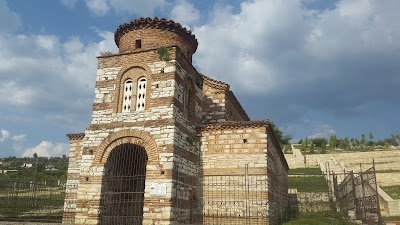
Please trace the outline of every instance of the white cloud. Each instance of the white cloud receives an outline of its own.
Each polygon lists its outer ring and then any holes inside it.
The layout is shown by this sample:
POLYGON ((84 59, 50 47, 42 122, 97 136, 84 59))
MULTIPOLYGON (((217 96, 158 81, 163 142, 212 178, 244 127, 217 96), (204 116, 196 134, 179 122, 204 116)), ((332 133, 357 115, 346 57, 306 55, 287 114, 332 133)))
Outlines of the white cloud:
MULTIPOLYGON (((3 81, 5 82, 0 84, 0 104, 10 105, 17 106, 25 106, 29 104, 30 99, 35 98, 36 94, 34 90, 28 86, 27 86, 23 88, 14 81, 10 80, 8 81, 3 81)), ((1 74, 1 64, 0 66, 0 76, 1 74)))
POLYGON ((84 48, 84 44, 80 41, 79 37, 71 37, 68 41, 63 44, 63 47, 67 54, 71 54, 79 52, 84 48))
MULTIPOLYGON (((68 117, 63 121, 71 121, 71 118, 77 119, 76 124, 82 124, 82 119, 89 119, 81 116, 84 111, 89 117, 93 98, 93 93, 95 81, 97 65, 97 61, 96 57, 100 51, 111 51, 116 52, 117 48, 114 43, 112 33, 107 31, 100 31, 96 31, 101 38, 99 42, 90 42, 86 44, 82 43, 78 37, 72 37, 63 43, 58 37, 51 35, 0 35, 0 43, 2 51, 0 51, 0 77, 2 81, 0 84, 0 103, 2 106, 0 110, 0 114, 8 115, 6 111, 12 111, 18 114, 24 113, 32 115, 36 114, 40 115, 35 120, 46 120, 48 114, 57 115, 68 117)), ((69 123, 66 127, 70 127, 69 123)))
POLYGON ((320 137, 324 138, 329 139, 331 135, 335 135, 336 133, 336 132, 330 125, 326 124, 314 124, 314 130, 312 134, 307 137, 310 138, 316 138, 320 137))
POLYGON ((287 57, 299 47, 303 42, 302 35, 306 34, 309 28, 308 24, 302 22, 307 13, 300 7, 298 2, 294 1, 271 1, 252 1, 241 3, 241 12, 238 14, 233 13, 231 7, 218 7, 214 10, 212 20, 209 24, 194 28, 194 32, 199 41, 199 46, 198 51, 195 56, 195 63, 200 67, 202 72, 230 82, 232 86, 240 88, 244 91, 249 92, 255 92, 272 93, 279 89, 279 85, 287 78, 276 61, 282 58, 287 57), (226 74, 230 75, 223 78, 226 74))
POLYGON ((114 33, 112 32, 106 31, 96 30, 97 34, 103 39, 98 43, 97 42, 97 46, 99 50, 99 52, 104 51, 118 52, 118 49, 115 43, 114 37, 114 33))
MULTIPOLYGON (((166 5, 166 0, 145 0, 147 1, 139 0, 84 0, 88 9, 93 13, 99 16, 103 16, 113 9, 117 13, 122 13, 135 14, 146 17, 155 15, 155 10, 164 8, 166 5)), ((62 0, 64 5, 68 7, 73 7, 76 1, 70 0, 62 0)))
POLYGON ((1 135, 0 138, 0 142, 4 142, 9 136, 10 134, 8 130, 2 129, 1 128, 0 135, 1 135))
MULTIPOLYGON (((23 129, 30 128, 52 139, 60 129, 63 137, 65 132, 81 132, 89 122, 94 95, 94 86, 96 77, 97 63, 96 56, 102 51, 109 51, 116 52, 117 48, 114 42, 114 33, 97 29, 95 31, 101 39, 96 42, 82 42, 79 37, 60 37, 53 35, 43 35, 10 33, 0 33, 0 115, 0 123, 8 124, 16 129, 23 129)), ((6 142, 0 146, 1 154, 21 155, 24 151, 28 152, 37 150, 45 154, 54 154, 45 151, 48 146, 54 147, 61 151, 59 145, 48 142, 44 142, 36 148, 27 149, 26 137, 20 134, 12 137, 13 142, 6 142)), ((0 135, 0 143, 11 136, 3 131, 0 135)))
POLYGON ((64 143, 53 143, 49 141, 42 141, 41 143, 34 147, 26 149, 24 153, 20 156, 23 157, 32 157, 35 153, 40 157, 49 157, 60 156, 64 154, 68 154, 69 148, 68 149, 68 144, 64 143))
POLYGON ((74 7, 76 2, 78 1, 76 0, 61 0, 61 3, 69 8, 73 8, 74 7))
POLYGON ((26 137, 26 135, 25 134, 21 134, 19 135, 15 135, 12 137, 12 141, 13 140, 16 142, 22 142, 27 140, 26 137))
POLYGON ((139 0, 107 0, 109 1, 109 5, 117 12, 121 12, 138 14, 140 16, 144 16, 146 17, 155 15, 155 10, 157 9, 161 9, 165 7, 166 1, 164 0, 145 0, 147 1, 139 0))
POLYGON ((398 102, 396 92, 400 83, 399 75, 400 67, 396 59, 400 58, 400 42, 396 41, 400 39, 400 22, 400 15, 395 9, 400 8, 400 1, 361 0, 356 2, 347 0, 339 1, 335 8, 318 11, 307 9, 300 0, 283 1, 275 0, 257 0, 243 2, 238 13, 234 12, 232 7, 216 5, 209 23, 194 28, 194 33, 199 42, 199 46, 193 61, 202 73, 231 84, 233 91, 239 95, 258 96, 267 103, 281 102, 285 105, 301 105, 305 110, 296 113, 299 118, 307 110, 322 110, 335 114, 345 111, 349 112, 371 101, 398 102))
MULTIPOLYGON (((0 1, 0 34, 3 33, 7 33, 16 31, 20 26, 21 25, 21 21, 18 15, 10 10, 9 9, 7 5, 7 1, 1 0, 0 1)), ((0 48, 1 46, 1 41, 0 43, 0 48)))
POLYGON ((198 21, 200 17, 200 11, 195 8, 193 4, 190 3, 185 0, 180 0, 176 2, 176 4, 171 11, 170 16, 172 19, 187 26, 188 26, 198 21))
POLYGON ((110 7, 110 6, 107 1, 108 0, 85 0, 86 4, 89 9, 89 10, 98 15, 104 15, 109 11, 110 7))

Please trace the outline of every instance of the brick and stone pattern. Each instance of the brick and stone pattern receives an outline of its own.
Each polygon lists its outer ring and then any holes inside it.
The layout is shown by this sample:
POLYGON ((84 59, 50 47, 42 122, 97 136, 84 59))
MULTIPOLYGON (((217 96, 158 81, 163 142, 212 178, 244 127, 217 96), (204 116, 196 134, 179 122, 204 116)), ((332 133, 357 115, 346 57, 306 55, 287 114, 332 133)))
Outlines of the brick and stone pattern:
POLYGON ((230 205, 225 205, 226 209, 220 207, 204 204, 205 215, 210 215, 210 208, 217 215, 226 212, 238 219, 242 218, 245 213, 250 216, 254 216, 261 215, 260 212, 268 212, 268 216, 265 220, 253 221, 254 224, 265 224, 283 217, 287 206, 287 173, 288 167, 282 152, 272 131, 268 126, 268 121, 235 121, 231 122, 212 123, 204 125, 200 128, 201 138, 201 147, 200 172, 203 177, 203 202, 208 202, 212 204, 220 198, 228 202, 236 202, 238 193, 247 194, 250 202, 257 202, 258 204, 251 206, 251 210, 247 209, 242 204, 242 210, 237 205, 230 207, 236 209, 233 211, 228 209, 230 205), (219 176, 224 177, 231 174, 229 184, 247 182, 248 190, 239 190, 245 186, 239 186, 231 190, 227 185, 214 185, 219 176), (210 176, 215 179, 206 179, 210 176), (222 193, 216 195, 213 193, 222 193))
POLYGON ((98 224, 101 212, 103 179, 107 171, 106 163, 111 152, 120 146, 128 144, 143 147, 147 153, 146 178, 144 186, 143 224, 189 224, 193 222, 194 206, 198 191, 199 183, 206 180, 207 176, 222 173, 236 175, 244 172, 266 177, 265 184, 252 192, 262 196, 261 200, 267 205, 254 212, 269 210, 268 218, 261 221, 265 223, 278 217, 284 205, 272 201, 272 197, 284 195, 287 184, 284 177, 278 181, 283 188, 277 188, 277 181, 268 177, 268 173, 278 173, 286 175, 287 165, 274 135, 267 121, 251 121, 227 84, 207 77, 199 73, 191 63, 191 58, 197 47, 197 41, 191 33, 170 21, 145 18, 121 25, 115 34, 115 40, 120 50, 118 54, 97 57, 98 63, 92 119, 84 133, 67 135, 70 141, 70 160, 68 172, 67 192, 63 223, 68 224, 98 224), (130 112, 123 112, 124 90, 125 81, 129 79, 133 81, 132 105, 136 105, 136 84, 140 78, 146 78, 145 103, 144 111, 136 111, 134 106, 130 112), (165 185, 166 193, 161 196, 151 195, 151 188, 159 184, 165 185), (169 53, 169 60, 161 60, 157 50, 165 46, 169 53), (271 210, 267 202, 273 202, 275 210, 271 210))
POLYGON ((228 121, 246 121, 250 120, 248 116, 236 98, 232 91, 229 90, 230 86, 223 82, 215 80, 203 75, 203 100, 202 104, 203 112, 203 123, 212 123, 228 121))

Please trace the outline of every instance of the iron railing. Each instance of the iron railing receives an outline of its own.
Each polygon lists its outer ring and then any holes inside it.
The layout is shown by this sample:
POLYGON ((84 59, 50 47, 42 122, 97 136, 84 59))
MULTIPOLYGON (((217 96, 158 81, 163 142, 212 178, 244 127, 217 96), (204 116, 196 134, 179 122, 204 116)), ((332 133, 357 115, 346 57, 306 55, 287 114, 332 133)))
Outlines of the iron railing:
POLYGON ((374 225, 382 224, 382 219, 380 211, 379 201, 379 197, 377 189, 376 175, 375 170, 374 164, 371 168, 363 172, 355 173, 351 172, 345 176, 344 181, 337 185, 337 180, 335 177, 335 190, 337 202, 341 212, 347 216, 352 219, 360 220, 364 223, 374 225))
MULTIPOLYGON (((369 170, 357 175, 350 172, 341 184, 335 184, 335 196, 330 192, 329 181, 323 174, 290 174, 287 178, 287 183, 283 182, 286 175, 278 174, 270 174, 264 175, 244 173, 240 175, 209 175, 199 178, 186 176, 178 173, 173 182, 173 197, 174 210, 171 215, 176 224, 281 224, 286 221, 301 218, 305 215, 311 215, 315 217, 328 217, 337 214, 336 206, 347 215, 353 211, 354 219, 361 219, 366 221, 370 224, 379 224, 380 218, 376 189, 373 170, 369 170)), ((52 180, 50 181, 0 181, 0 221, 31 221, 44 223, 53 222, 61 223, 63 214, 75 211, 76 201, 64 200, 67 195, 76 195, 77 187, 75 183, 66 183, 62 180, 52 180)), ((141 211, 132 215, 136 204, 142 205, 143 199, 136 196, 142 196, 144 192, 136 193, 136 189, 128 188, 128 192, 115 189, 117 185, 113 185, 109 188, 103 187, 101 204, 102 216, 101 222, 107 224, 118 216, 121 224, 135 223, 139 224, 142 219, 141 211), (120 208, 132 212, 120 216, 124 211, 120 208)), ((140 187, 134 182, 144 181, 144 176, 137 179, 133 176, 128 179, 121 179, 115 182, 116 177, 103 178, 105 183, 132 183, 134 187, 140 187)), ((64 224, 73 224, 73 220, 69 221, 64 219, 64 224)), ((126 185, 118 185, 118 187, 129 187, 126 185)))
POLYGON ((0 183, 0 221, 17 221, 50 222, 60 222, 62 218, 64 208, 65 188, 65 182, 60 180, 29 181, 8 181, 2 180, 0 183))

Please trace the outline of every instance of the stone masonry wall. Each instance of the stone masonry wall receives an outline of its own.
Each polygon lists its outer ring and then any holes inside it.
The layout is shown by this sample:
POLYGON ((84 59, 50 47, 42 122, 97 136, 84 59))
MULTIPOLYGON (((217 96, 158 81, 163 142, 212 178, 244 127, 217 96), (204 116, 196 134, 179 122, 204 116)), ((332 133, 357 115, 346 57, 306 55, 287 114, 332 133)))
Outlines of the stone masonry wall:
POLYGON ((225 107, 225 91, 223 90, 217 89, 209 85, 205 82, 203 85, 203 95, 204 95, 202 104, 203 114, 202 112, 203 118, 203 123, 207 123, 224 122, 225 120, 225 112, 226 114, 225 107))
MULTIPOLYGON (((222 186, 215 186, 204 178, 216 175, 230 176, 230 182, 237 183, 241 188, 223 193, 227 197, 243 194, 246 190, 248 200, 254 202, 250 213, 241 202, 227 221, 241 221, 244 214, 258 219, 251 220, 252 224, 266 224, 279 218, 286 204, 281 202, 287 186, 287 165, 275 136, 266 121, 251 121, 229 88, 228 84, 200 75, 191 63, 192 55, 197 49, 197 41, 192 34, 175 22, 146 18, 142 18, 120 26, 115 34, 115 40, 120 49, 118 54, 98 57, 98 65, 92 119, 84 134, 69 135, 71 149, 67 183, 70 187, 66 200, 66 208, 64 216, 64 223, 85 224, 98 224, 102 210, 109 210, 102 207, 102 192, 105 188, 103 180, 108 158, 112 151, 125 144, 140 146, 147 152, 146 178, 144 191, 143 224, 152 224, 167 225, 175 223, 186 224, 192 223, 194 212, 194 200, 201 197, 205 200, 216 200, 216 196, 207 194, 207 187, 219 189, 222 194, 222 186), (145 106, 143 111, 136 111, 135 83, 142 77, 146 77, 146 91, 139 93, 145 95, 145 106), (124 85, 127 79, 132 80, 132 106, 130 112, 123 112, 124 85), (161 61, 158 51, 161 47, 166 47, 170 55, 170 61, 161 61), (156 185, 165 187, 166 194, 155 195, 151 191, 156 185), (200 186, 204 187, 201 194, 195 191, 199 186, 199 179, 203 182, 200 186), (244 183, 240 180, 243 176, 248 180, 244 183), (285 175, 278 179, 274 174, 285 175)), ((214 209, 206 213, 214 214, 222 211, 219 205, 207 205, 204 200, 204 210, 214 209)))
POLYGON ((246 113, 243 109, 240 104, 237 100, 233 93, 234 92, 228 91, 226 95, 225 96, 226 100, 225 101, 225 109, 226 121, 246 121, 250 120, 246 113))
POLYGON ((82 154, 82 150, 81 141, 84 136, 81 133, 77 135, 69 135, 68 137, 70 140, 69 162, 67 176, 66 191, 65 196, 64 207, 63 218, 63 222, 70 224, 73 224, 75 219, 76 213, 77 194, 77 190, 79 185, 80 169, 79 170, 78 160, 81 160, 82 154))
POLYGON ((219 129, 214 129, 216 130, 205 128, 201 133, 201 166, 203 175, 218 174, 243 174, 245 166, 247 163, 249 167, 249 173, 254 174, 265 174, 267 169, 267 136, 265 127, 258 128, 246 127, 239 127, 241 128, 219 129))
POLYGON ((203 91, 203 100, 202 104, 203 112, 203 123, 211 123, 229 121, 246 121, 250 120, 246 113, 236 98, 232 91, 229 90, 229 85, 219 81, 204 76, 203 91))
POLYGON ((196 82, 199 77, 198 73, 188 60, 178 53, 176 65, 176 75, 175 79, 180 88, 176 92, 176 100, 174 104, 175 133, 174 136, 174 176, 173 176, 175 191, 174 195, 175 199, 175 204, 173 210, 175 219, 184 224, 190 224, 193 213, 193 191, 197 186, 199 167, 200 144, 199 139, 196 134, 196 125, 201 119, 201 109, 197 107, 201 104, 202 98, 202 92, 196 82), (188 101, 185 106, 184 98, 185 94, 188 101))
MULTIPOLYGON (((153 51, 144 51, 139 53, 118 55, 107 57, 99 57, 99 65, 95 91, 96 95, 94 100, 92 121, 80 143, 80 150, 81 158, 77 158, 75 163, 70 164, 71 173, 79 174, 79 185, 76 196, 76 209, 75 224, 97 224, 100 207, 102 178, 104 164, 95 163, 99 148, 107 137, 113 134, 124 131, 136 131, 148 134, 157 146, 158 152, 156 161, 149 159, 147 167, 145 198, 153 203, 144 207, 144 224, 152 224, 154 219, 164 221, 157 224, 169 224, 174 218, 170 216, 174 210, 174 203, 177 193, 173 191, 175 186, 173 170, 195 177, 197 176, 198 148, 192 140, 190 145, 187 136, 194 136, 194 128, 187 125, 187 118, 181 119, 182 123, 176 124, 175 118, 183 117, 177 103, 181 101, 181 96, 178 95, 180 86, 179 79, 185 69, 178 66, 180 75, 177 71, 175 56, 170 57, 174 60, 170 62, 159 61, 157 54, 153 51), (134 111, 127 113, 122 113, 115 109, 118 96, 117 89, 119 80, 123 75, 122 73, 136 67, 143 68, 146 74, 147 86, 146 110, 138 112, 134 111), (149 195, 150 185, 164 182, 167 189, 167 195, 163 197, 153 197, 149 195)), ((175 49, 171 50, 175 54, 175 49)))
POLYGON ((122 36, 119 43, 119 53, 125 53, 138 51, 142 49, 146 50, 147 49, 156 49, 160 47, 164 47, 177 46, 181 49, 191 63, 192 55, 194 53, 195 49, 189 44, 179 35, 173 32, 166 32, 162 30, 154 29, 142 29, 138 30, 134 30, 127 33, 122 36), (135 46, 135 40, 141 40, 141 48, 137 49, 135 46))
POLYGON ((279 145, 276 140, 272 134, 272 130, 268 126, 267 130, 268 138, 267 169, 267 173, 269 178, 269 190, 268 194, 269 202, 269 209, 270 221, 277 221, 285 216, 286 211, 288 203, 288 185, 287 176, 288 166, 281 149, 279 145))
MULTIPOLYGON (((225 219, 221 218, 218 220, 223 224, 228 224, 233 221, 240 221, 246 217, 248 212, 245 204, 240 204, 246 200, 244 196, 254 196, 250 198, 249 202, 258 200, 260 204, 256 205, 251 205, 252 212, 256 214, 267 211, 268 193, 268 187, 263 183, 257 185, 255 180, 251 180, 252 185, 248 194, 245 179, 257 179, 257 177, 247 177, 246 174, 257 174, 262 176, 259 180, 263 179, 267 169, 267 136, 264 127, 219 128, 212 127, 205 127, 201 132, 201 173, 203 177, 203 191, 202 189, 203 214, 207 215, 204 219, 211 222, 213 217, 222 217, 226 214, 225 219), (224 184, 219 184, 219 179, 224 179, 224 184), (223 206, 218 204, 219 201, 224 202, 223 206), (230 178, 226 178, 227 174, 230 178)), ((259 218, 259 221, 251 221, 255 224, 267 224, 266 218, 259 218)))
MULTIPOLYGON (((258 124, 252 121, 246 122, 231 122, 237 126, 224 126, 224 123, 204 125, 201 131, 201 170, 200 172, 204 178, 203 202, 213 202, 218 201, 218 197, 209 194, 218 192, 218 188, 222 188, 223 201, 230 201, 234 203, 235 199, 228 199, 240 195, 240 187, 234 190, 235 193, 229 193, 229 188, 224 187, 224 185, 214 185, 215 179, 209 176, 226 175, 234 175, 229 178, 229 183, 241 182, 244 176, 248 176, 249 194, 250 202, 256 202, 260 204, 250 206, 251 210, 246 213, 255 214, 268 211, 268 220, 252 221, 256 224, 265 224, 275 220, 283 216, 287 205, 287 165, 279 146, 273 136, 270 129, 264 124, 258 124), (207 198, 213 199, 213 201, 207 201, 207 198), (211 192, 206 188, 212 188, 211 192), (267 171, 270 171, 267 176, 267 171)), ((245 209, 240 210, 236 205, 232 205, 230 209, 222 209, 220 206, 216 208, 211 205, 204 204, 205 214, 229 212, 238 218, 243 217, 245 209), (208 211, 214 208, 214 212, 208 211)), ((246 190, 242 190, 244 194, 246 190)))

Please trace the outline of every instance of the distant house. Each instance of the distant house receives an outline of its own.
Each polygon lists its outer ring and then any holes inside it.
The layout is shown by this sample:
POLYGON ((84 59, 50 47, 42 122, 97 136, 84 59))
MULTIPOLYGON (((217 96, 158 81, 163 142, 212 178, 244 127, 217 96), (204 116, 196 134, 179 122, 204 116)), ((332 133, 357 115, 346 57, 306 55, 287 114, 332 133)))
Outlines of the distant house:
POLYGON ((33 164, 29 163, 25 163, 20 167, 27 168, 32 168, 33 166, 33 164))
POLYGON ((59 170, 52 165, 47 165, 46 167, 45 165, 45 170, 48 171, 55 171, 59 170))
POLYGON ((10 170, 3 170, 1 171, 0 169, 1 172, 5 174, 8 173, 14 173, 18 172, 18 170, 12 169, 10 170))
POLYGON ((6 162, 2 159, 0 159, 0 165, 6 164, 4 163, 6 162))

